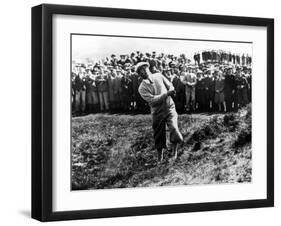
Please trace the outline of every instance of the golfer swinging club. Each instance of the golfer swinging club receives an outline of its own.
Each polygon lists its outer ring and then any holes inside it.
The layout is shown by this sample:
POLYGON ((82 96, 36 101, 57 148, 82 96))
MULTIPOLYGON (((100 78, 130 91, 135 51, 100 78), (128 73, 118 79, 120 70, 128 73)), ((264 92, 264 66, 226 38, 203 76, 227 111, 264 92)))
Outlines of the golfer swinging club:
POLYGON ((175 105, 171 97, 176 94, 173 85, 160 73, 151 73, 149 69, 149 64, 146 62, 139 62, 136 66, 136 71, 143 79, 138 89, 141 96, 145 101, 147 101, 150 107, 152 116, 152 126, 154 133, 155 146, 157 150, 158 154, 158 162, 161 162, 163 159, 163 149, 166 148, 166 124, 168 128, 170 133, 170 141, 172 150, 174 155, 174 159, 177 159, 177 154, 178 144, 182 142, 183 138, 179 130, 178 125, 178 117, 177 113, 175 109, 175 105))

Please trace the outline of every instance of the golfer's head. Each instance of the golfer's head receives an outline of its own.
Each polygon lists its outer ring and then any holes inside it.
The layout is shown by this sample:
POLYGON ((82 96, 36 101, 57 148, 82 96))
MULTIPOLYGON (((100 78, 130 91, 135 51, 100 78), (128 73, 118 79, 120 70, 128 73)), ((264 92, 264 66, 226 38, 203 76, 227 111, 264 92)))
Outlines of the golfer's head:
POLYGON ((139 75, 144 79, 147 79, 149 75, 149 64, 145 62, 140 62, 136 67, 136 71, 138 74, 139 75))

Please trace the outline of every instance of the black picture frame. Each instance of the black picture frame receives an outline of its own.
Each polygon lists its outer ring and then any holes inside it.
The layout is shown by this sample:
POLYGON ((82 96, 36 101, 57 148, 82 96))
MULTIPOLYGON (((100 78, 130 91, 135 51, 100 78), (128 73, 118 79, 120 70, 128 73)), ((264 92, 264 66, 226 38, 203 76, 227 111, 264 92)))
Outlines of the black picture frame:
POLYGON ((71 220, 76 219, 118 217, 127 216, 189 212, 218 210, 241 209, 246 208, 269 207, 274 206, 274 20, 266 18, 258 18, 229 16, 196 14, 169 12, 136 10, 128 9, 107 8, 74 6, 43 4, 32 8, 32 218, 42 221, 71 220), (56 212, 52 210, 52 112, 52 97, 52 17, 56 14, 90 16, 118 18, 145 19, 168 21, 175 21, 218 24, 255 26, 267 27, 267 173, 267 199, 233 201, 186 204, 177 204, 154 206, 84 210, 79 210, 56 212))

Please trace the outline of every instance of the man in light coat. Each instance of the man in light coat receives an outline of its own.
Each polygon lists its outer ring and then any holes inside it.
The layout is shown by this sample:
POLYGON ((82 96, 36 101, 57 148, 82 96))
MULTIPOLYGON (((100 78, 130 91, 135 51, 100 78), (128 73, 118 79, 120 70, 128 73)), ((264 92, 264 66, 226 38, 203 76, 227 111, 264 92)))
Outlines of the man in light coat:
MULTIPOLYGON (((188 72, 184 73, 183 77, 183 81, 182 82, 185 86, 186 104, 186 110, 188 111, 192 110, 193 112, 195 109, 195 89, 197 82, 197 78, 196 74, 191 71, 192 72, 188 72)), ((195 68, 190 67, 191 70, 195 68)))

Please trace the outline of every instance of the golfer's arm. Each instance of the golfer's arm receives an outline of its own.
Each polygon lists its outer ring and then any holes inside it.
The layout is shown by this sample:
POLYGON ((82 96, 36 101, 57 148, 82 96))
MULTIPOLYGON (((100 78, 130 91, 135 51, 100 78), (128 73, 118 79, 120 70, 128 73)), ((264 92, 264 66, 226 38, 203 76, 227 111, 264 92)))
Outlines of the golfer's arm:
POLYGON ((164 85, 165 83, 165 87, 166 87, 168 91, 170 91, 174 90, 174 86, 173 85, 167 78, 162 75, 163 81, 164 85))
POLYGON ((144 88, 139 87, 139 92, 142 98, 146 101, 151 105, 152 105, 152 106, 160 103, 164 101, 167 97, 167 93, 165 93, 158 95, 152 95, 149 91, 144 88))

